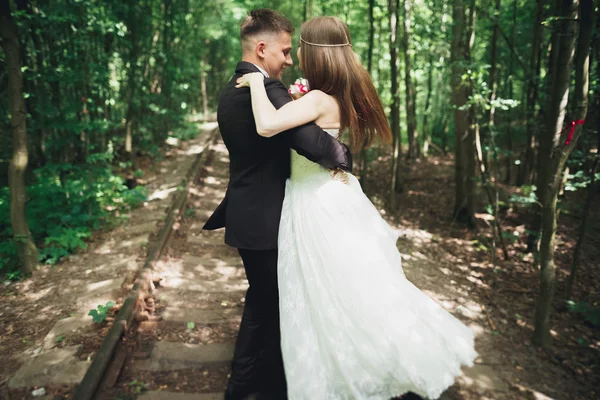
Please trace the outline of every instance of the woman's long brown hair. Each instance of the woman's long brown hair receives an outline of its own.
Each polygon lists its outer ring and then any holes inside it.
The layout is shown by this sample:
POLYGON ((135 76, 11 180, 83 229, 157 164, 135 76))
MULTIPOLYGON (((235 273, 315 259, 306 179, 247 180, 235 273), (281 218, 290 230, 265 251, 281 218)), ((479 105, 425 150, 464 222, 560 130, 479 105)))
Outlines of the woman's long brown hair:
POLYGON ((351 43, 351 37, 348 27, 340 19, 333 17, 316 17, 303 24, 301 30, 300 55, 304 76, 308 81, 311 89, 318 89, 334 97, 340 106, 341 129, 349 129, 351 146, 355 151, 363 146, 369 146, 375 137, 379 137, 386 142, 391 142, 391 131, 379 97, 368 73, 361 64, 351 46, 342 46, 328 47, 311 45, 304 42, 330 45, 351 43))

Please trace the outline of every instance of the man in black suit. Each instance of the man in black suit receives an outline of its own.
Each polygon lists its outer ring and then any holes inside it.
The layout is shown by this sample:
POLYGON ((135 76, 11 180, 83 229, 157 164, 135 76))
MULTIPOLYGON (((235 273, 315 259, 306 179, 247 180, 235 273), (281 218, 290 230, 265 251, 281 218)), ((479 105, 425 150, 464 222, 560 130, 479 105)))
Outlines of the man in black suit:
POLYGON ((258 393, 259 398, 278 400, 287 399, 286 386, 280 347, 277 271, 277 246, 279 225, 286 181, 290 173, 290 148, 328 169, 351 170, 351 154, 347 147, 312 123, 280 134, 272 138, 263 138, 256 133, 249 88, 235 89, 236 81, 242 74, 261 71, 265 76, 265 87, 271 101, 277 109, 292 100, 280 79, 284 69, 292 65, 291 52, 291 35, 294 29, 289 20, 271 9, 254 10, 241 24, 242 61, 237 64, 235 74, 220 95, 218 110, 218 122, 221 134, 230 156, 230 180, 225 198, 203 228, 209 230, 225 227, 225 243, 238 249, 244 265, 249 283, 241 325, 236 344, 231 376, 225 394, 225 400, 243 399, 252 393, 258 393))

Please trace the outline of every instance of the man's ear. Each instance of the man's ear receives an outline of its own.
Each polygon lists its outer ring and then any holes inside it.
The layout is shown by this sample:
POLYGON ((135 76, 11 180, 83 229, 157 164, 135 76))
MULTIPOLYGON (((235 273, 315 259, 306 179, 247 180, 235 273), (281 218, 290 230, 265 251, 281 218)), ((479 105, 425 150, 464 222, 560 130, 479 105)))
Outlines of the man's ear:
POLYGON ((261 40, 262 41, 258 41, 255 46, 255 50, 258 57, 262 59, 266 57, 266 46, 267 48, 266 42, 261 40))

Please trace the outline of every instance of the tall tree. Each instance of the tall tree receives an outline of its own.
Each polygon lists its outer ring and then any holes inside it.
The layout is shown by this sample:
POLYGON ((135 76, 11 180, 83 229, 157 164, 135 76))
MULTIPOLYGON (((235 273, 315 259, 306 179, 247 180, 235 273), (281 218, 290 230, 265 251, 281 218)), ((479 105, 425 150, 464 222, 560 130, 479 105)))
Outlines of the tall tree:
POLYGON ((392 162, 393 166, 392 170, 391 189, 390 193, 391 197, 390 202, 392 208, 395 208, 396 200, 396 193, 401 193, 403 188, 400 161, 402 150, 402 140, 400 130, 400 116, 399 112, 400 102, 399 98, 398 69, 398 28, 399 6, 399 0, 388 0, 388 6, 390 33, 390 42, 389 40, 390 53, 391 97, 392 95, 391 114, 391 129, 394 140, 394 146, 392 162))
MULTIPOLYGON (((488 129, 489 135, 494 135, 495 123, 495 112, 496 110, 495 103, 497 91, 496 79, 497 65, 497 48, 499 25, 501 0, 495 0, 495 10, 490 49, 490 58, 489 81, 489 87, 490 91, 489 102, 488 129)), ((485 165, 486 169, 487 165, 485 165)))
POLYGON ((11 223, 22 275, 29 276, 35 268, 37 261, 37 250, 32 238, 26 217, 26 191, 24 175, 28 164, 27 133, 27 115, 23 90, 22 64, 19 31, 11 12, 9 1, 2 1, 0 5, 0 35, 1 43, 6 59, 6 65, 8 76, 8 93, 10 106, 13 155, 9 169, 10 209, 11 223))
MULTIPOLYGON (((507 124, 506 134, 507 146, 507 154, 505 160, 505 167, 506 171, 505 176, 505 180, 506 184, 510 184, 512 180, 512 176, 511 172, 512 166, 513 140, 513 130, 511 125, 507 124)), ((512 50, 510 54, 508 73, 509 79, 506 86, 509 99, 513 99, 514 95, 515 75, 514 67, 516 55, 512 50)), ((513 0, 513 9, 511 29, 510 38, 510 42, 514 44, 516 40, 516 32, 518 8, 519 0, 513 0)))
POLYGON ((405 69, 405 79, 407 128, 408 148, 407 159, 415 159, 419 155, 418 134, 417 129, 416 108, 415 101, 416 97, 412 75, 412 53, 410 41, 411 41, 411 18, 412 0, 404 0, 404 29, 402 39, 404 53, 405 69))
POLYGON ((452 102, 454 109, 455 155, 455 194, 454 215, 457 220, 464 223, 472 224, 473 214, 469 207, 470 203, 469 197, 474 195, 469 189, 471 183, 468 178, 470 174, 468 169, 471 167, 469 145, 472 134, 469 128, 469 112, 466 108, 469 94, 469 86, 467 81, 462 78, 466 71, 466 66, 469 55, 468 50, 472 42, 472 36, 467 34, 465 15, 465 5, 463 0, 453 0, 453 19, 451 52, 452 62, 452 102))
MULTIPOLYGON (((374 40, 375 32, 375 21, 374 14, 375 0, 369 0, 369 32, 367 60, 367 71, 372 77, 373 59, 374 40)), ((361 168, 360 179, 362 184, 365 185, 368 173, 368 156, 366 146, 362 146, 360 155, 361 161, 361 168)))
MULTIPOLYGON (((465 87, 466 92, 466 96, 471 104, 468 113, 468 134, 463 141, 464 149, 464 161, 466 169, 466 173, 464 178, 466 201, 466 213, 464 220, 468 226, 472 227, 475 211, 476 196, 477 184, 476 180, 477 152, 481 152, 478 116, 478 105, 473 97, 474 91, 473 77, 469 75, 468 83, 465 87)), ((464 50, 467 65, 471 65, 473 62, 471 58, 472 50, 475 40, 476 31, 477 11, 476 0, 471 0, 468 22, 466 27, 467 35, 466 46, 464 50)))
POLYGON ((527 95, 525 105, 525 123, 527 135, 527 141, 524 159, 521 163, 521 168, 517 183, 519 185, 528 184, 533 181, 533 172, 535 169, 535 147, 536 142, 535 133, 535 117, 536 113, 535 108, 538 98, 539 76, 540 76, 543 42, 543 24, 542 26, 544 4, 543 0, 536 0, 536 7, 534 11, 534 25, 529 67, 529 78, 527 81, 527 95))
POLYGON ((422 130, 423 134, 422 151, 423 156, 426 157, 428 156, 429 147, 431 139, 431 135, 429 125, 429 114, 431 111, 431 100, 433 89, 433 74, 434 70, 433 57, 433 52, 431 52, 429 56, 428 68, 427 85, 427 95, 424 110, 422 130))
POLYGON ((553 32, 553 43, 558 43, 558 47, 552 49, 551 57, 552 63, 552 92, 548 109, 548 124, 540 138, 540 152, 539 163, 545 163, 539 170, 539 191, 541 191, 542 216, 540 252, 540 291, 537 301, 535 319, 534 344, 545 346, 551 342, 550 327, 550 317, 556 284, 556 267, 554 262, 555 240, 557 225, 557 202, 566 161, 576 144, 581 132, 581 126, 587 115, 589 80, 589 51, 593 21, 594 9, 593 0, 581 0, 581 10, 579 10, 579 0, 557 0, 555 4, 558 26, 553 32), (568 138, 562 136, 569 95, 570 81, 576 42, 577 42, 577 60, 576 73, 574 119, 568 126, 568 138), (578 15, 580 19, 579 39, 577 41, 577 31, 578 15))

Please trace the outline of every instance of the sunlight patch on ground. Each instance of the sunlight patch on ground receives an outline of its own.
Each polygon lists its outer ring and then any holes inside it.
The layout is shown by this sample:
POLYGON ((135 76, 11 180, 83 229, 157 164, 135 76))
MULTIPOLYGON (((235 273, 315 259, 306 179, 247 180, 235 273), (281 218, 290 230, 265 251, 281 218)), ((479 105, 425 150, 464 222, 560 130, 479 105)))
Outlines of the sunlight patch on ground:
POLYGON ((25 297, 26 297, 27 300, 37 301, 48 295, 53 291, 55 290, 55 286, 51 286, 47 288, 33 293, 27 293, 25 297))
POLYGON ((217 185, 222 183, 222 181, 211 176, 209 176, 204 179, 204 181, 205 183, 210 184, 215 184, 217 185))
POLYGON ((93 292, 111 290, 120 287, 120 282, 118 278, 114 279, 111 279, 93 283, 86 285, 86 290, 88 293, 93 292))
POLYGON ((218 123, 216 122, 206 122, 201 124, 200 125, 200 129, 204 130, 205 131, 210 131, 218 127, 218 123))
MULTIPOLYGON (((153 193, 148 197, 148 201, 152 201, 158 199, 162 200, 167 198, 172 192, 177 191, 177 187, 171 187, 166 189, 160 190, 158 190, 153 193)), ((148 203, 144 203, 145 206, 148 203)))
POLYGON ((223 144, 219 143, 219 144, 212 147, 213 149, 216 153, 220 153, 225 155, 225 158, 221 158, 227 163, 229 163, 229 161, 228 152, 226 146, 223 144))
POLYGON ((94 250, 94 254, 107 254, 111 252, 115 245, 115 241, 114 239, 110 239, 103 243, 101 246, 94 250))
POLYGON ((174 277, 182 277, 182 262, 178 260, 167 260, 169 261, 159 263, 156 268, 159 272, 160 279, 166 279, 174 277))
POLYGON ((71 279, 73 280, 68 280, 65 285, 61 288, 60 293, 63 294, 68 294, 77 291, 83 284, 85 282, 79 279, 71 279))
POLYGON ((198 144, 191 145, 187 150, 180 152, 185 155, 190 155, 199 154, 204 150, 204 146, 202 146, 198 144))

